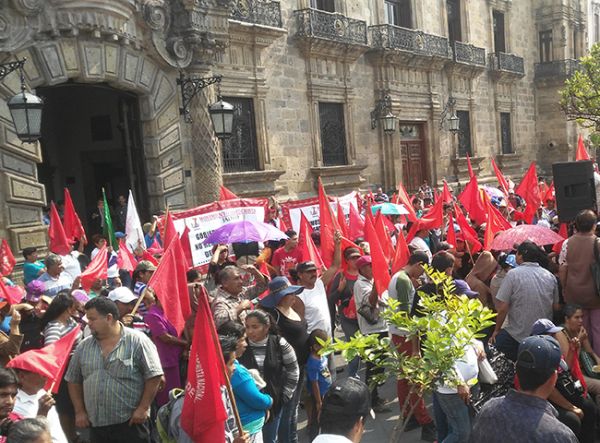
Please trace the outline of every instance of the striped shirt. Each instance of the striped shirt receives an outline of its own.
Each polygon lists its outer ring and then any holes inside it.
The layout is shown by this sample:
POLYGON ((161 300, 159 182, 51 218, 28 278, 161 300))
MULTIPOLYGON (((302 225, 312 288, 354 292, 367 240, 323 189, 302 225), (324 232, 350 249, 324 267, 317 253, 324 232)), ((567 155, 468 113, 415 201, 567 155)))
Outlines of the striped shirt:
MULTIPOLYGON (((143 295, 143 293, 147 286, 148 285, 140 281, 136 281, 134 285, 133 291, 132 291, 135 295, 139 297, 143 295)), ((148 309, 143 301, 139 304, 138 311, 137 311, 140 315, 143 319, 148 312, 148 309)))
POLYGON ((47 324, 43 331, 44 341, 44 347, 55 342, 70 332, 74 328, 78 326, 78 323, 73 319, 69 317, 67 324, 63 324, 63 323, 57 320, 51 321, 47 324))
POLYGON ((91 336, 83 340, 77 347, 69 365, 65 378, 70 383, 83 385, 83 397, 88 416, 93 427, 105 426, 124 423, 130 419, 132 414, 140 402, 146 380, 159 376, 163 374, 157 350, 151 340, 142 333, 125 327, 121 324, 121 338, 113 350, 104 358, 99 344, 95 337, 91 336))

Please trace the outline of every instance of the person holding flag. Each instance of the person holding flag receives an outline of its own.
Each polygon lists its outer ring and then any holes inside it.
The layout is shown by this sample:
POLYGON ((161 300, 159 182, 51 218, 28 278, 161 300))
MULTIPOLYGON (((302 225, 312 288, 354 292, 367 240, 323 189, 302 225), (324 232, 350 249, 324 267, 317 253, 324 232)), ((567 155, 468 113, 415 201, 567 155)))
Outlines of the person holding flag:
POLYGON ((115 303, 105 297, 96 297, 85 304, 86 314, 92 335, 83 340, 77 347, 69 365, 65 378, 75 410, 76 425, 81 428, 90 428, 91 443, 148 443, 150 436, 148 422, 150 407, 158 390, 163 374, 158 353, 155 346, 150 339, 140 332, 125 327, 118 320, 119 312, 115 303), (107 392, 113 393, 110 397, 104 396, 107 392))

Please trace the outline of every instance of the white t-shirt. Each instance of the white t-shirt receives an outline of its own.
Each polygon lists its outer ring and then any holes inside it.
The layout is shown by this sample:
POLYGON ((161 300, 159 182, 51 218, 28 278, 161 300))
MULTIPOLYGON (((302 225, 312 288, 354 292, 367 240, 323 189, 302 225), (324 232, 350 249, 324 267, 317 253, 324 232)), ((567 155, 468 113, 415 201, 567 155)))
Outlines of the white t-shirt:
POLYGON ((309 289, 305 288, 298 296, 304 304, 305 308, 305 318, 307 322, 307 330, 309 334, 316 329, 321 329, 327 332, 328 336, 332 338, 331 319, 325 287, 321 279, 318 278, 313 289, 309 289))
POLYGON ((65 272, 69 275, 72 281, 76 279, 81 273, 81 267, 77 257, 81 254, 77 251, 73 251, 69 254, 60 256, 62 260, 62 264, 65 272))
MULTIPOLYGON (((19 389, 17 394, 13 411, 16 413, 21 415, 25 418, 33 418, 37 417, 38 409, 39 405, 37 401, 47 392, 42 389, 36 394, 30 395, 19 389)), ((68 441, 61 427, 58 415, 54 406, 48 412, 47 417, 49 424, 51 437, 53 443, 67 443, 68 441)))
POLYGON ((352 443, 352 441, 345 437, 340 435, 328 434, 319 434, 313 441, 313 443, 352 443))
MULTIPOLYGON (((474 339, 471 344, 467 345, 464 356, 455 362, 454 370, 460 379, 465 383, 469 384, 469 381, 476 379, 478 376, 479 371, 477 349, 483 350, 483 346, 482 343, 474 339)), ((443 385, 437 387, 436 391, 441 394, 456 394, 458 391, 456 387, 443 385)))

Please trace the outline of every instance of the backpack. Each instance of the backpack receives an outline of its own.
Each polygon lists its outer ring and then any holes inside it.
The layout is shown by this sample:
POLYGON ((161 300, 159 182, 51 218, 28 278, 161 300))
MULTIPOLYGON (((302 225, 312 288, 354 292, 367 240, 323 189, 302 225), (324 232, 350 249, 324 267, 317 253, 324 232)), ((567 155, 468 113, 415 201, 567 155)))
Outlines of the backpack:
POLYGON ((169 392, 169 402, 159 408, 156 419, 156 427, 161 443, 176 443, 176 439, 172 435, 170 431, 170 419, 172 410, 175 402, 183 396, 185 391, 179 388, 175 388, 169 392))

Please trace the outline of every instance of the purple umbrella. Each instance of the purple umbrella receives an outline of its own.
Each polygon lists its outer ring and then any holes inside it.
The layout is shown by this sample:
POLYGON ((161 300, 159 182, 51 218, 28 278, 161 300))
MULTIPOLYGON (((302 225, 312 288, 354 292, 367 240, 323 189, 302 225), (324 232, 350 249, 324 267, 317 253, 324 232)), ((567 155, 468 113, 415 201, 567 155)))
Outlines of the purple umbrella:
POLYGON ((271 225, 266 223, 250 220, 241 220, 228 223, 214 230, 206 239, 203 244, 225 244, 229 243, 254 241, 263 242, 270 240, 279 240, 289 238, 283 232, 271 225))

